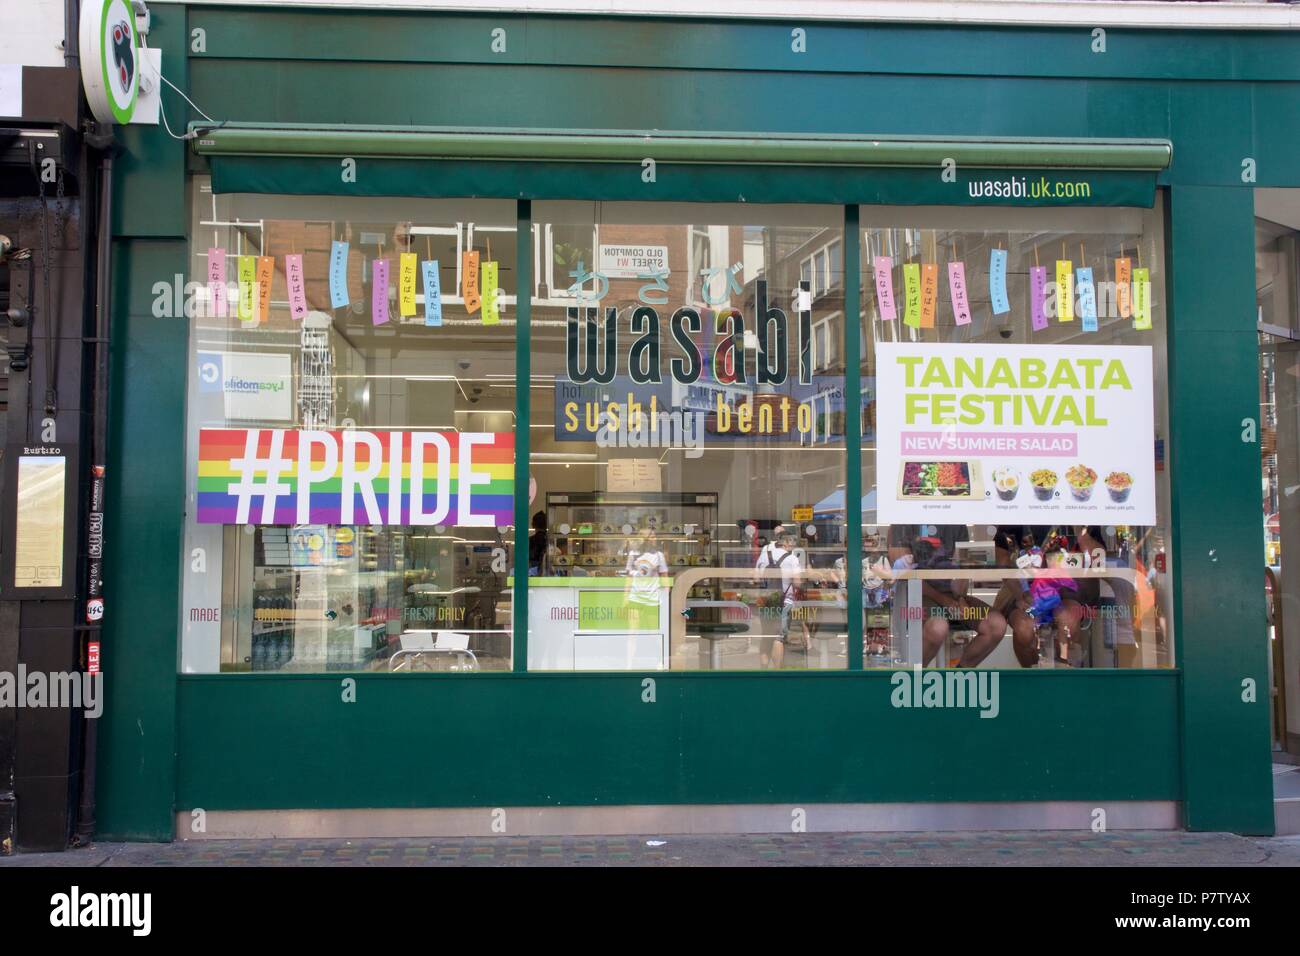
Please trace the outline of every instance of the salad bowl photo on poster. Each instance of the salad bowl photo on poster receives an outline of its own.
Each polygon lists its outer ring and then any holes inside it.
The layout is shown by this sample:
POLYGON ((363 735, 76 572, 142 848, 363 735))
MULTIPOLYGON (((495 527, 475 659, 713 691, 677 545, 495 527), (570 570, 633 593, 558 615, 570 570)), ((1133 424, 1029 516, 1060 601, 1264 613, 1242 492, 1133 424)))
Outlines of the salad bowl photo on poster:
POLYGON ((878 500, 879 520, 884 523, 1093 523, 1101 520, 1126 525, 1150 525, 1156 522, 1155 454, 1152 349, 1147 346, 1106 346, 939 344, 917 342, 878 344, 878 463, 880 488, 893 490, 878 500))

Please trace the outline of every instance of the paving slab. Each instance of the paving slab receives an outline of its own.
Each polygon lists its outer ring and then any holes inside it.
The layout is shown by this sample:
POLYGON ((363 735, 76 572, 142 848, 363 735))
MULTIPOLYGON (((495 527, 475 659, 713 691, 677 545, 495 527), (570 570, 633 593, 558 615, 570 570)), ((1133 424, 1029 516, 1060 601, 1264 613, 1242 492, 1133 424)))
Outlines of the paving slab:
POLYGON ((1066 832, 997 832, 669 836, 563 837, 366 840, 223 840, 164 843, 100 843, 63 853, 17 854, 0 858, 0 866, 145 867, 208 866, 348 866, 352 867, 531 866, 922 866, 1300 866, 1300 837, 1252 838, 1223 833, 1130 831, 1102 834, 1066 832))

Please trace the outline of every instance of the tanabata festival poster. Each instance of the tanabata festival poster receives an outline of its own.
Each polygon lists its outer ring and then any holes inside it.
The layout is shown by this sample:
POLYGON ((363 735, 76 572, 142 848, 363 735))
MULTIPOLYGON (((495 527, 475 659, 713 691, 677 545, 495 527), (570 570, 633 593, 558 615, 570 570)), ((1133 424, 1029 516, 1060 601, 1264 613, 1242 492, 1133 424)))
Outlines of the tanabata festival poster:
POLYGON ((1099 346, 878 343, 878 520, 882 523, 1105 523, 1149 526, 1156 523, 1152 349, 1148 346, 1099 346))

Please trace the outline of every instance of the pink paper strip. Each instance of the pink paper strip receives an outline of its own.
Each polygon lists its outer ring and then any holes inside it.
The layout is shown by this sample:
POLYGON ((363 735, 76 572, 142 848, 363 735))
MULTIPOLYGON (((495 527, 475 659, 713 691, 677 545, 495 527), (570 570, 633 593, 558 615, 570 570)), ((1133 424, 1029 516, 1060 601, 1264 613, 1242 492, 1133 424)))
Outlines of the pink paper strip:
POLYGON ((308 311, 305 293, 305 280, 303 270, 302 255, 286 255, 286 282, 288 291, 291 315, 294 320, 300 321, 305 319, 308 311))
POLYGON ((1040 331, 1047 328, 1048 324, 1045 312, 1045 299, 1047 279, 1047 267, 1036 266, 1031 268, 1030 308, 1031 314, 1031 323, 1033 330, 1040 331))
POLYGON ((375 259, 372 264, 372 324, 376 326, 389 322, 388 303, 389 277, 388 261, 384 259, 375 259))
POLYGON ((226 257, 224 248, 209 247, 207 257, 208 288, 214 317, 227 317, 226 257))
POLYGON ((885 321, 894 321, 897 317, 897 313, 892 282, 892 258, 887 256, 880 256, 873 259, 877 299, 881 318, 885 321))
POLYGON ((948 262, 948 276, 954 317, 956 325, 961 326, 971 324, 971 315, 968 300, 964 268, 964 263, 959 261, 948 262))

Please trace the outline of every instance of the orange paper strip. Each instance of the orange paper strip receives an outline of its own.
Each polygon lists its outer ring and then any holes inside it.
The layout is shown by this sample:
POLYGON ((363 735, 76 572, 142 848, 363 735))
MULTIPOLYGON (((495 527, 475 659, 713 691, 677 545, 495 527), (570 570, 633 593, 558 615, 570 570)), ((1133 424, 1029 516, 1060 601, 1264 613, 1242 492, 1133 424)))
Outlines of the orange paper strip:
POLYGON ((462 265, 461 291, 467 313, 472 314, 479 310, 481 304, 479 268, 480 255, 478 251, 470 251, 463 254, 462 265))
POLYGON ((256 263, 256 279, 258 296, 257 317, 257 323, 268 323, 270 316, 270 308, 272 288, 275 270, 275 258, 268 256, 259 256, 256 263))
POLYGON ((1131 259, 1124 257, 1115 260, 1116 302, 1120 317, 1128 319, 1131 315, 1131 282, 1132 276, 1131 259))
POLYGON ((920 327, 925 328, 934 328, 937 309, 938 283, 938 274, 937 263, 924 263, 922 267, 921 318, 920 327))

